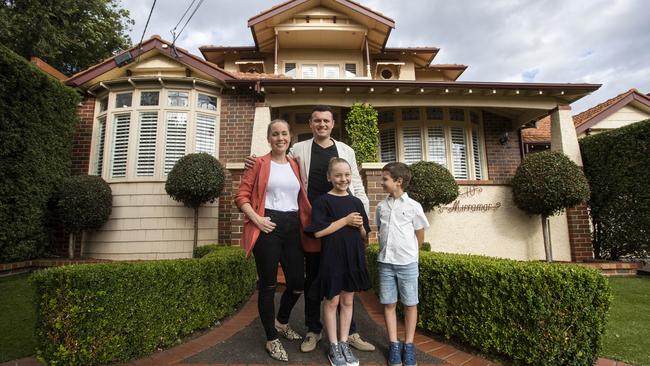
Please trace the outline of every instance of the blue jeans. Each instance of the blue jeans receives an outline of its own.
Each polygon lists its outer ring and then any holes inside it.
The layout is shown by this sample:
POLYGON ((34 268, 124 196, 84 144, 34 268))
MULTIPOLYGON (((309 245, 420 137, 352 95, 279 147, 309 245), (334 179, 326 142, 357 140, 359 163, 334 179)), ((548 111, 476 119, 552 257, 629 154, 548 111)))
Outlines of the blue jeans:
POLYGON ((379 298, 382 304, 393 304, 397 302, 399 291, 399 298, 403 305, 408 306, 413 306, 418 304, 418 277, 419 275, 418 262, 414 262, 406 265, 397 265, 379 262, 378 265, 380 294, 379 298))

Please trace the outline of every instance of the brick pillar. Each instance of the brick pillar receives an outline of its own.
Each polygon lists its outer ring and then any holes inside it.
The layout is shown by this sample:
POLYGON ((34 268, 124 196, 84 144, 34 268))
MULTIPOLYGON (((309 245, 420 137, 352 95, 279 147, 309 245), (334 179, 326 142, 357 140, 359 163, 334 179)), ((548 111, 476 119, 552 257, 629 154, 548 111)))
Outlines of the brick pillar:
POLYGON ((79 123, 76 128, 73 140, 72 161, 72 167, 71 171, 72 175, 77 175, 88 174, 90 158, 90 151, 92 139, 92 135, 94 118, 95 98, 89 95, 85 95, 81 104, 78 108, 79 123))
POLYGON ((361 174, 369 201, 369 219, 371 228, 371 232, 369 236, 369 242, 374 243, 378 243, 377 228, 375 224, 375 214, 377 205, 386 197, 386 193, 384 193, 381 184, 381 170, 386 163, 363 163, 362 166, 361 174))
POLYGON ((231 163, 226 165, 227 170, 224 193, 219 199, 219 217, 218 221, 219 233, 219 242, 223 244, 240 245, 243 231, 244 214, 239 211, 234 201, 234 197, 239 187, 243 173, 243 163, 231 163))
POLYGON ((588 212, 587 204, 584 203, 574 208, 568 208, 566 211, 569 233, 571 255, 572 261, 579 262, 593 260, 594 256, 591 235, 591 225, 588 212))

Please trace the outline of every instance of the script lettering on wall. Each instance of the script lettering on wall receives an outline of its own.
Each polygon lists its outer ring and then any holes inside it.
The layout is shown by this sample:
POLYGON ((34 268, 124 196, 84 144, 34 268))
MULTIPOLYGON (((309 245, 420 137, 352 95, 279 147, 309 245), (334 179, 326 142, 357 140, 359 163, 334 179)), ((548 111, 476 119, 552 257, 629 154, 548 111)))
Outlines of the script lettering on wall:
POLYGON ((483 191, 483 188, 479 186, 464 186, 460 188, 460 192, 458 198, 451 204, 438 207, 438 213, 462 213, 466 212, 473 213, 489 213, 497 210, 502 206, 502 202, 465 202, 469 198, 477 198, 472 200, 473 201, 480 199, 480 196, 483 191))

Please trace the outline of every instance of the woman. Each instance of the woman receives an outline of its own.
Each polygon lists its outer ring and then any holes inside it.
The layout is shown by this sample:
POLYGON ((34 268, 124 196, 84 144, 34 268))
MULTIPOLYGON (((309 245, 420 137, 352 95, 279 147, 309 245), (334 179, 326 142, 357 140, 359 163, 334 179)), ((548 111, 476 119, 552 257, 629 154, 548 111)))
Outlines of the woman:
POLYGON ((288 356, 278 337, 278 333, 291 340, 303 338, 288 326, 290 313, 304 289, 304 258, 301 240, 303 229, 309 225, 311 209, 300 175, 298 164, 286 156, 291 140, 290 127, 286 121, 277 119, 268 124, 267 139, 271 147, 271 153, 256 159, 254 166, 244 172, 235 201, 240 210, 246 215, 242 244, 248 255, 252 252, 255 259, 258 276, 258 310, 267 338, 266 349, 272 358, 282 361, 288 361, 288 356), (286 289, 282 295, 277 317, 274 316, 274 299, 278 262, 282 265, 286 281, 286 289))

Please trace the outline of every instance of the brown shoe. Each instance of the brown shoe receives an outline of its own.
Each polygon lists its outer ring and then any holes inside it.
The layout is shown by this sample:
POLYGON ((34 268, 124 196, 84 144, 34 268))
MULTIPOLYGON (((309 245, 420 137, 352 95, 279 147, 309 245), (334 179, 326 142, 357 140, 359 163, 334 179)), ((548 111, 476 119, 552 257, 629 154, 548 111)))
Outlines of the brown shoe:
POLYGON ((270 357, 276 360, 281 361, 288 362, 288 356, 282 344, 279 339, 272 340, 274 341, 267 342, 266 346, 266 350, 269 354, 270 357))
POLYGON ((348 336, 348 344, 356 349, 361 351, 370 352, 375 350, 375 346, 368 342, 362 339, 358 333, 353 333, 348 336))

